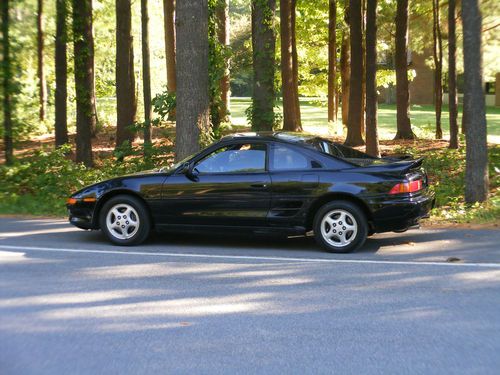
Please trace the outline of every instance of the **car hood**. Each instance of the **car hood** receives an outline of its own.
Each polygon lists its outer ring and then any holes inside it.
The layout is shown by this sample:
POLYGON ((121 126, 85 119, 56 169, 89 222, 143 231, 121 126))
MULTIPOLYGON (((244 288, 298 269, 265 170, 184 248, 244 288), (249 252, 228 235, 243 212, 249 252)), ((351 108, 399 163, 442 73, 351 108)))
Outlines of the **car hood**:
POLYGON ((125 175, 116 178, 118 178, 132 176, 145 176, 153 174, 171 174, 171 171, 167 169, 157 168, 155 169, 153 169, 136 172, 125 175))
POLYGON ((110 185, 117 181, 129 178, 137 178, 158 175, 166 176, 170 175, 175 171, 171 170, 155 169, 150 169, 152 170, 147 170, 128 174, 115 177, 100 181, 90 185, 88 185, 73 193, 70 197, 75 197, 87 194, 94 191, 104 190, 108 189, 110 185))

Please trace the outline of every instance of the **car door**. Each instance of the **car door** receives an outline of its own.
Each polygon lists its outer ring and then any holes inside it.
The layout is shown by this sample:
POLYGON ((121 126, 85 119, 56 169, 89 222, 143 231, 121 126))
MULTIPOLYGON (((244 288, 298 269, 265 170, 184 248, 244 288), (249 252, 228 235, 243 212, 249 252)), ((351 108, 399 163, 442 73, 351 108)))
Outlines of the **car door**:
POLYGON ((163 222, 167 224, 245 226, 265 226, 270 204, 271 196, 270 189, 271 181, 267 168, 267 145, 263 142, 235 142, 227 143, 193 161, 190 174, 180 173, 172 175, 165 181, 162 197, 163 222))
POLYGON ((308 207, 313 199, 317 196, 320 185, 320 173, 322 166, 320 163, 312 158, 298 146, 284 143, 275 142, 270 145, 269 166, 269 170, 272 182, 272 195, 271 206, 268 218, 270 225, 279 227, 290 226, 302 226, 306 219, 308 207))

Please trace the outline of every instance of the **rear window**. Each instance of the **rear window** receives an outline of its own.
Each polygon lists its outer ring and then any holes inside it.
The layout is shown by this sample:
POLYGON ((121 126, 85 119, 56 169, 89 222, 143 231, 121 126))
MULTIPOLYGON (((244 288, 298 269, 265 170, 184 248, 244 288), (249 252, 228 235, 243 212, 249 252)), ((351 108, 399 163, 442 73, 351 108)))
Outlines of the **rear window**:
POLYGON ((319 138, 315 138, 307 141, 307 144, 311 147, 317 150, 327 154, 350 162, 359 165, 364 165, 371 164, 376 161, 381 159, 371 156, 365 153, 344 145, 334 142, 329 141, 325 139, 319 138))

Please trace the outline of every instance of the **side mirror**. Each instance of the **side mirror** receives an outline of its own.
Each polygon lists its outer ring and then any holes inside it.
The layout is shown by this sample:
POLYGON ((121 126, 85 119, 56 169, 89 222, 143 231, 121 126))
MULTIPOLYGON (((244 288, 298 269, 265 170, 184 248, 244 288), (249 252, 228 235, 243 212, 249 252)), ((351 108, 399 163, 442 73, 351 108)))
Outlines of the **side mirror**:
POLYGON ((180 174, 188 175, 190 172, 190 163, 186 162, 181 167, 179 171, 180 174))
POLYGON ((189 179, 193 181, 197 181, 198 179, 198 178, 193 172, 193 165, 190 163, 187 162, 183 164, 180 170, 180 173, 183 174, 189 179))

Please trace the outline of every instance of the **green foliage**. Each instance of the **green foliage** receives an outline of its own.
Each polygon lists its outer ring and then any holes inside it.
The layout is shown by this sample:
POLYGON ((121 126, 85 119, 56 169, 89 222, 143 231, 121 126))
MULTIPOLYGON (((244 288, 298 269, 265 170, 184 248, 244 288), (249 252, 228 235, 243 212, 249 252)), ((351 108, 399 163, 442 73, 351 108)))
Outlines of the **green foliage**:
POLYGON ((251 18, 250 1, 246 2, 239 0, 230 2, 230 14, 231 50, 232 54, 231 59, 231 94, 237 97, 245 96, 248 97, 252 95, 253 59, 252 55, 251 28, 251 18), (234 4, 238 2, 242 4, 234 4))
MULTIPOLYGON (((215 138, 219 138, 220 134, 219 127, 222 120, 219 115, 219 111, 224 105, 221 96, 221 87, 220 83, 228 67, 228 62, 231 55, 231 49, 220 42, 218 38, 218 34, 220 25, 217 19, 217 12, 225 7, 225 0, 208 0, 208 7, 209 12, 208 19, 209 49, 209 81, 210 109, 211 129, 215 138)), ((202 142, 210 141, 210 136, 202 142)))
MULTIPOLYGON (((35 36, 36 29, 26 29, 30 20, 29 16, 32 9, 34 15, 34 7, 26 0, 19 0, 21 1, 9 3, 10 8, 8 29, 9 33, 10 61, 10 75, 7 89, 10 95, 11 109, 12 115, 13 127, 11 136, 15 142, 26 137, 37 129, 38 118, 37 99, 37 87, 36 82, 33 77, 37 72, 26 58, 26 48, 34 48, 33 39, 35 36), (29 72, 34 75, 29 77, 29 72)), ((0 78, 3 82, 3 65, 0 71, 0 78)), ((0 136, 4 136, 4 129, 0 126, 0 136)), ((3 124, 3 111, 0 111, 0 120, 3 124)), ((3 89, 0 93, 0 97, 3 101, 4 94, 3 89)), ((41 123, 42 130, 47 130, 41 123)), ((2 65, 5 63, 2 57, 2 65)))
POLYGON ((116 151, 116 156, 98 161, 95 168, 87 168, 82 164, 75 163, 67 157, 71 149, 69 145, 48 152, 43 150, 36 151, 33 155, 24 159, 9 167, 0 165, 0 213, 15 213, 39 215, 56 215, 61 216, 65 214, 65 200, 70 194, 83 187, 102 180, 122 175, 167 165, 173 161, 171 150, 172 146, 166 143, 149 149, 150 157, 146 160, 142 157, 144 151, 142 147, 133 147, 126 145, 116 151))
MULTIPOLYGON (((0 210, 34 214, 51 213, 63 213, 64 199, 70 192, 98 178, 97 176, 90 176, 83 165, 74 163, 65 156, 70 150, 69 146, 49 153, 38 151, 31 157, 11 167, 0 166, 0 178, 3 182, 0 186, 0 210)), ((98 174, 98 170, 91 172, 98 174)))
MULTIPOLYGON (((278 100, 275 100, 274 105, 274 111, 270 113, 256 111, 252 102, 244 111, 247 123, 250 124, 254 123, 256 118, 259 117, 261 123, 273 123, 272 129, 275 130, 279 129, 282 124, 283 119, 283 115, 281 109, 281 107, 278 100)), ((260 128, 255 130, 261 130, 260 128)))
MULTIPOLYGON (((500 165, 500 146, 493 146, 489 148, 490 171, 490 201, 484 203, 466 204, 464 200, 465 170, 465 148, 454 150, 446 148, 429 150, 424 153, 425 158, 424 165, 428 173, 430 181, 436 195, 436 207, 432 213, 433 220, 448 221, 461 223, 494 221, 500 217, 500 175, 494 169, 500 165)), ((417 149, 411 147, 395 149, 395 153, 409 153, 414 155, 419 153, 417 149)))
POLYGON ((160 121, 166 121, 175 113, 176 103, 176 93, 169 93, 168 91, 164 91, 164 92, 157 94, 152 100, 153 111, 160 117, 152 121, 154 125, 159 125, 160 121))
MULTIPOLYGON (((328 1, 314 2, 303 0, 297 0, 296 27, 297 50, 299 65, 299 94, 307 96, 327 96, 328 78, 328 26, 329 22, 328 5, 328 1)), ((344 27, 342 22, 343 18, 343 7, 338 3, 337 8, 337 47, 340 52, 341 35, 340 28, 344 27)), ((338 77, 340 84, 340 77, 338 77)))
POLYGON ((396 82, 396 75, 394 70, 390 69, 378 69, 376 73, 377 86, 386 88, 391 86, 395 86, 396 82))

